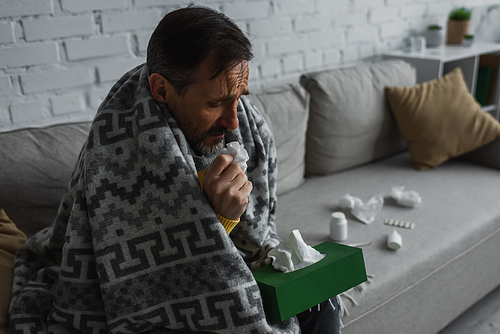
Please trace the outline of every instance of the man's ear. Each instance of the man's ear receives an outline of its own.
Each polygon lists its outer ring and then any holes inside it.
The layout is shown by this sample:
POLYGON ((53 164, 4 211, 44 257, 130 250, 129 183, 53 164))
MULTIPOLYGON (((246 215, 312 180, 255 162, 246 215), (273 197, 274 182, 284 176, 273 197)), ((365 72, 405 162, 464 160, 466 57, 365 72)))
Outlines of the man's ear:
POLYGON ((167 97, 169 89, 174 89, 164 77, 157 73, 153 73, 149 78, 149 83, 152 95, 156 101, 164 103, 167 103, 168 97, 167 97))

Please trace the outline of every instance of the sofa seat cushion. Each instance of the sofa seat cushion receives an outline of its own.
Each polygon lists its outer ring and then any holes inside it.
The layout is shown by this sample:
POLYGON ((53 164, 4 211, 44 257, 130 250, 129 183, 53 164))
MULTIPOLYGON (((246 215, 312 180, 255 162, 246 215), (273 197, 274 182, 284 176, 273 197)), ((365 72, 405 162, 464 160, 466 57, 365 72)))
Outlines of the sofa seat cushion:
POLYGON ((33 128, 10 131, 1 134, 2 141, 0 147, 0 183, 2 187, 0 194, 0 204, 19 228, 29 237, 43 228, 51 224, 55 217, 61 200, 63 196, 78 156, 90 129, 90 122, 68 123, 41 128, 33 128))
POLYGON ((413 86, 416 82, 416 71, 410 64, 400 60, 390 60, 347 68, 343 68, 306 74, 301 77, 300 82, 310 94, 310 113, 308 125, 306 147, 306 174, 328 174, 369 162, 400 152, 406 148, 393 117, 388 107, 384 92, 385 86, 413 86))
POLYGON ((493 247, 494 253, 480 254, 469 258, 464 254, 472 253, 491 237, 500 235, 500 207, 498 203, 498 191, 500 184, 498 170, 459 159, 453 159, 439 168, 421 172, 414 169, 408 152, 381 161, 324 177, 307 178, 305 183, 292 192, 279 197, 277 211, 277 226, 280 237, 284 238, 294 229, 299 229, 305 241, 312 246, 329 239, 329 220, 331 212, 340 211, 338 204, 339 197, 347 193, 367 201, 373 194, 382 193, 387 194, 385 204, 373 223, 366 225, 354 218, 349 211, 344 211, 348 220, 348 243, 370 241, 371 245, 362 247, 367 271, 375 276, 364 292, 353 291, 351 295, 361 304, 355 307, 346 300, 350 314, 342 319, 346 327, 343 333, 385 333, 384 328, 400 328, 402 333, 434 333, 500 283, 500 256, 500 247, 493 247), (415 208, 402 207, 388 197, 391 187, 396 185, 403 185, 409 190, 416 190, 422 197, 422 203, 415 208), (403 247, 397 251, 389 250, 386 245, 387 236, 395 228, 403 237, 403 247), (388 217, 416 223, 416 228, 412 230, 390 227, 382 223, 388 217), (463 261, 457 272, 450 271, 450 264, 458 259, 463 261), (428 300, 422 300, 419 291, 433 291, 428 300), (487 270, 494 271, 495 275, 487 274, 487 270))

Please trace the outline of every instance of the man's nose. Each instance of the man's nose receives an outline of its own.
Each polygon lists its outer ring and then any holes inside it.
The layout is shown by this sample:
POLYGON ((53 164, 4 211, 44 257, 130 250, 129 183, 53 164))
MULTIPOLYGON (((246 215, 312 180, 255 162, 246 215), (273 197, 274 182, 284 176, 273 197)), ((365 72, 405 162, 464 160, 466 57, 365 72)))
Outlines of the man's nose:
POLYGON ((238 128, 239 124, 238 118, 237 117, 237 113, 238 99, 237 99, 225 104, 221 115, 218 120, 218 123, 223 126, 231 130, 234 130, 238 128))

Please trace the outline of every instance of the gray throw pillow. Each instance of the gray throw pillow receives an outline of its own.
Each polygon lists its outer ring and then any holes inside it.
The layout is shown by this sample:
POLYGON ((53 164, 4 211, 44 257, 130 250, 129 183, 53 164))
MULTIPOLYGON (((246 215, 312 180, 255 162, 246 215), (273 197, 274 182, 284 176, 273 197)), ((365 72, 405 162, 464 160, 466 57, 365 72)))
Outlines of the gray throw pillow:
POLYGON ((69 181, 79 154, 84 143, 87 138, 91 123, 87 122, 54 125, 42 128, 30 128, 0 133, 0 183, 2 187, 0 194, 0 205, 19 229, 29 237, 52 223, 57 213, 59 205, 69 181))
POLYGON ((298 85, 288 85, 264 90, 256 93, 252 93, 249 98, 263 115, 267 122, 273 134, 277 150, 278 168, 278 195, 295 188, 302 183, 304 179, 305 163, 304 159, 305 153, 305 143, 308 114, 308 95, 306 91, 298 85))
POLYGON ((416 82, 416 70, 410 64, 400 60, 386 61, 312 73, 301 75, 300 83, 311 94, 310 109, 310 115, 308 124, 306 148, 306 174, 328 174, 363 164, 403 151, 406 147, 393 117, 389 109, 384 93, 384 86, 413 86, 416 82))

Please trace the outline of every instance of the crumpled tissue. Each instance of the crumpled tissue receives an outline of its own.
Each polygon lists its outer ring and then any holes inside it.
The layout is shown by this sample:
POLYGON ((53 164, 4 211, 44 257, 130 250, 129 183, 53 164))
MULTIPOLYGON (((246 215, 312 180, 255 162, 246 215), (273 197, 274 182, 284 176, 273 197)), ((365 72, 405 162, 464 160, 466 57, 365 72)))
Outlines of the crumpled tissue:
POLYGON ((413 190, 405 191, 405 187, 403 186, 395 186, 391 188, 391 197, 395 199, 399 205, 400 205, 408 207, 413 207, 421 203, 422 199, 418 192, 417 192, 413 190))
POLYGON ((276 269, 286 273, 306 267, 315 263, 324 258, 327 254, 322 254, 304 242, 300 233, 298 230, 293 230, 287 238, 281 242, 268 253, 268 256, 273 259, 272 265, 276 269))
POLYGON ((375 220, 375 216, 380 212, 384 203, 384 199, 382 194, 377 194, 373 196, 368 200, 366 204, 359 198, 352 196, 349 194, 344 194, 339 200, 339 206, 344 209, 351 209, 351 213, 358 219, 362 222, 366 224, 370 224, 375 220))
POLYGON ((245 148, 239 142, 235 141, 232 142, 228 143, 227 143, 225 148, 221 149, 221 154, 228 154, 232 156, 233 158, 233 163, 235 163, 240 166, 240 168, 244 171, 242 172, 246 172, 247 166, 246 162, 248 161, 249 157, 249 156, 245 148))

